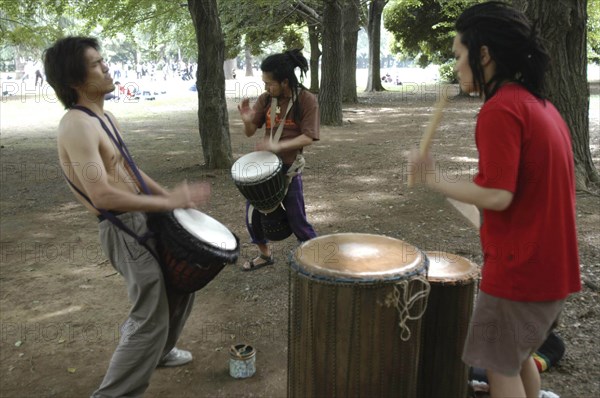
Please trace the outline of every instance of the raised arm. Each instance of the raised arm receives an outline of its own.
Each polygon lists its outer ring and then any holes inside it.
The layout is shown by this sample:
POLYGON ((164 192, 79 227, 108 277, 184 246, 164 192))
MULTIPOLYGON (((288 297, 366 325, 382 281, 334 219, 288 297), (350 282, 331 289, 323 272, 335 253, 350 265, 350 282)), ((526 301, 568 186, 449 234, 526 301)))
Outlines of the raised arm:
POLYGON ((257 129, 257 125, 252 122, 255 116, 255 111, 250 107, 248 98, 243 98, 241 102, 238 106, 238 110, 239 110, 242 121, 244 125, 244 132, 247 137, 250 137, 254 135, 257 129))

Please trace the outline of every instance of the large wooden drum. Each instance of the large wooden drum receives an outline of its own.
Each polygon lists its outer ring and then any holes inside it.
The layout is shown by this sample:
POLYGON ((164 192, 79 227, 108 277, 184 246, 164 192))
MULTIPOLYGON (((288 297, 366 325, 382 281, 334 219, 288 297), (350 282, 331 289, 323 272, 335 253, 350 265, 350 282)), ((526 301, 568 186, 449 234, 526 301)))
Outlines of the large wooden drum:
POLYGON ((472 312, 476 283, 479 273, 478 267, 467 259, 457 255, 438 251, 436 252, 426 252, 429 262, 428 280, 431 287, 427 309, 423 318, 421 341, 421 359, 420 363, 418 397, 427 398, 466 397, 468 385, 468 367, 461 360, 462 352, 472 312))
POLYGON ((384 236, 348 233, 322 236, 304 243, 291 254, 288 357, 288 396, 293 397, 392 397, 416 397, 421 317, 425 311, 429 287, 425 275, 427 268, 427 258, 419 249, 402 241, 384 236))

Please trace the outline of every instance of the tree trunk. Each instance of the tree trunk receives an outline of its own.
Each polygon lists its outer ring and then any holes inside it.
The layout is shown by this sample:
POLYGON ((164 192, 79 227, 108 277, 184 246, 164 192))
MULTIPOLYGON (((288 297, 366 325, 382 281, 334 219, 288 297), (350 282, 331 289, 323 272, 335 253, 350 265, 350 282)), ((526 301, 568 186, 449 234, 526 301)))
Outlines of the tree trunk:
POLYGON ((337 0, 324 0, 323 25, 323 52, 321 88, 319 94, 320 118, 322 125, 342 125, 342 62, 343 51, 342 28, 342 16, 340 4, 337 0))
POLYGON ((24 76, 25 63, 23 57, 21 56, 22 52, 21 47, 16 45, 15 50, 14 58, 15 70, 15 80, 20 81, 24 76))
POLYGON ((358 103, 356 79, 356 57, 359 26, 359 13, 360 5, 359 0, 346 0, 343 11, 343 52, 342 93, 342 103, 358 103))
POLYGON ((527 15, 540 29, 552 58, 551 67, 546 80, 546 87, 549 100, 556 106, 570 128, 572 139, 575 163, 577 189, 586 189, 600 182, 598 172, 594 166, 590 150, 589 119, 589 89, 587 79, 587 0, 562 0, 558 2, 539 0, 512 0, 515 6, 525 11, 527 15))
POLYGON ((381 39, 381 23, 383 10, 388 0, 372 0, 369 5, 367 30, 369 45, 369 66, 367 86, 365 90, 367 92, 378 91, 384 91, 381 81, 380 67, 381 67, 380 53, 381 39))
POLYGON ((319 60, 321 56, 321 52, 319 48, 319 27, 311 24, 308 28, 309 35, 310 51, 310 91, 316 94, 320 93, 319 92, 319 60))
POLYGON ((245 47, 245 76, 254 76, 253 69, 253 59, 250 48, 247 44, 245 47))
POLYGON ((228 117, 225 94, 225 83, 223 67, 224 61, 224 40, 218 15, 217 0, 188 0, 188 7, 195 29, 198 48, 198 65, 197 74, 199 130, 205 163, 209 169, 223 169, 230 168, 233 162, 231 148, 228 117))

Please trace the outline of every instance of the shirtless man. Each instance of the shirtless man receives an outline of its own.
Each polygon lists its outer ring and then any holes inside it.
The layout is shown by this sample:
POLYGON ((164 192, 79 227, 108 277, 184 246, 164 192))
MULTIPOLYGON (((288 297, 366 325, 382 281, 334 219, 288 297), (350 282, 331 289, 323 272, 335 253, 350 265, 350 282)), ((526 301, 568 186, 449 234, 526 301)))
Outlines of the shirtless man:
MULTIPOLYGON (((105 94, 114 90, 114 85, 107 66, 99 52, 99 44, 94 38, 68 37, 58 41, 44 53, 44 63, 48 83, 53 87, 59 100, 68 109, 60 123, 58 131, 58 151, 61 166, 77 199, 92 213, 98 217, 102 250, 125 280, 132 305, 128 318, 122 326, 121 337, 100 387, 93 393, 92 397, 106 397, 141 396, 147 388, 153 371, 158 366, 178 366, 192 361, 191 353, 174 347, 191 309, 194 298, 193 294, 178 298, 179 306, 169 321, 169 300, 160 266, 148 250, 102 215, 99 209, 107 210, 140 237, 147 232, 145 213, 195 207, 206 202, 210 195, 209 185, 182 183, 169 192, 139 169, 139 173, 151 194, 142 194, 142 185, 109 134, 116 136, 120 128, 113 115, 103 109, 105 94)), ((155 241, 150 238, 148 245, 151 249, 155 249, 155 241)))

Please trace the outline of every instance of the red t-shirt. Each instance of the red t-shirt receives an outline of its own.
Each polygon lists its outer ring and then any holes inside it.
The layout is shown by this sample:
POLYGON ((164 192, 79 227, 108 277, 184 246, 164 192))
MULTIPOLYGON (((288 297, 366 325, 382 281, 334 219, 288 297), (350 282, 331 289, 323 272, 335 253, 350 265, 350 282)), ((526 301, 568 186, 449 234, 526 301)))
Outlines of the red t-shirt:
MULTIPOLYGON (((298 97, 286 117, 280 141, 290 140, 303 134, 315 140, 319 140, 320 131, 319 126, 320 121, 318 103, 316 96, 303 88, 300 92, 298 97), (294 119, 295 107, 300 106, 300 115, 298 123, 294 119)), ((266 128, 265 135, 268 136, 271 131, 271 121, 270 117, 271 107, 271 96, 267 93, 263 93, 259 97, 254 105, 255 116, 253 123, 259 128, 266 124, 266 128)), ((281 118, 285 115, 290 98, 278 99, 279 113, 276 114, 275 125, 273 128, 274 135, 281 121, 281 118)), ((294 161, 297 155, 302 150, 294 150, 290 151, 285 151, 279 154, 284 164, 291 165, 294 161)))
POLYGON ((574 162, 569 129, 557 110, 549 101, 541 101, 519 84, 507 84, 482 106, 477 120, 476 131, 476 141, 479 154, 479 170, 473 181, 478 185, 487 188, 503 189, 513 193, 513 199, 509 207, 503 211, 484 210, 481 238, 484 255, 481 290, 490 295, 517 301, 550 301, 562 299, 581 288, 575 218, 575 199, 574 162))

